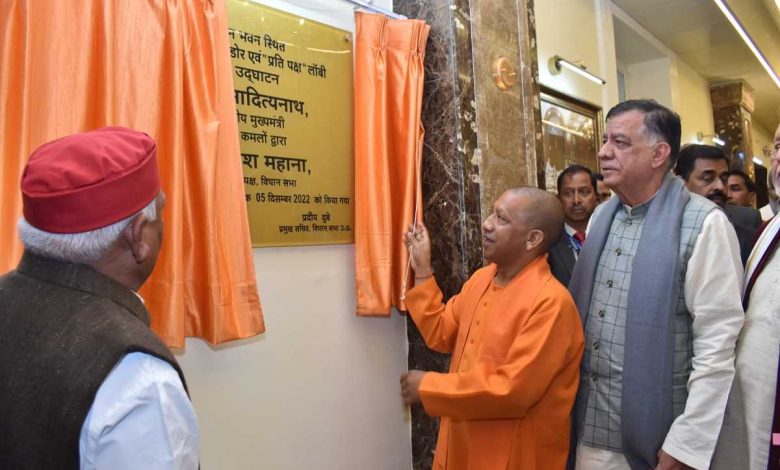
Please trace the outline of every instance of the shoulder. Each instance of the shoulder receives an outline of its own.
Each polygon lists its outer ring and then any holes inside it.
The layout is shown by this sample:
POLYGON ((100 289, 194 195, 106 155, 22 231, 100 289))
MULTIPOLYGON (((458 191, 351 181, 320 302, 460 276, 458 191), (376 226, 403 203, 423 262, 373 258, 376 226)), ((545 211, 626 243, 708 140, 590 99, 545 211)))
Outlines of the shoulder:
POLYGON ((572 341, 578 342, 582 342, 582 326, 580 317, 575 303, 568 289, 551 275, 544 282, 534 302, 532 309, 532 315, 538 318, 543 318, 560 331, 562 336, 572 341))
POLYGON ((554 276, 549 268, 545 266, 541 271, 539 277, 538 291, 534 303, 533 310, 547 311, 550 313, 558 315, 567 315, 574 314, 573 318, 579 321, 579 315, 577 314, 576 305, 568 289, 554 276))
POLYGON ((82 467, 93 468, 108 467, 121 469, 138 468, 174 468, 171 463, 181 466, 181 462, 188 461, 184 468, 194 468, 197 464, 199 433, 195 413, 176 370, 167 362, 145 353, 133 352, 124 356, 101 384, 82 427, 79 443, 82 467))
POLYGON ((696 231, 700 230, 705 220, 713 214, 718 214, 727 220, 723 212, 718 205, 706 198, 696 194, 691 194, 690 200, 687 203, 683 212, 682 223, 683 230, 690 229, 696 231))
POLYGON ((124 356, 104 380, 98 392, 98 398, 102 394, 106 396, 123 398, 146 390, 157 389, 164 389, 170 392, 180 392, 185 394, 178 372, 166 361, 149 354, 141 352, 132 352, 124 356))
POLYGON ((761 224, 762 219, 760 211, 756 209, 728 204, 723 208, 731 221, 737 224, 745 225, 751 227, 756 227, 761 224))
POLYGON ((560 232, 558 240, 552 245, 548 251, 552 252, 563 249, 569 249, 569 242, 568 235, 564 229, 560 232))
POLYGON ((697 194, 690 193, 690 199, 686 205, 685 210, 687 212, 694 212, 694 211, 707 213, 713 210, 719 209, 719 206, 707 198, 697 194))
POLYGON ((488 265, 478 269, 471 275, 469 279, 470 281, 479 279, 487 276, 491 276, 495 274, 495 267, 492 263, 488 265))
POLYGON ((140 352, 133 352, 124 356, 106 377, 99 388, 83 426, 83 431, 95 437, 99 436, 131 417, 147 417, 167 414, 170 409, 176 410, 181 413, 194 415, 189 400, 177 371, 167 362, 151 355, 140 352))

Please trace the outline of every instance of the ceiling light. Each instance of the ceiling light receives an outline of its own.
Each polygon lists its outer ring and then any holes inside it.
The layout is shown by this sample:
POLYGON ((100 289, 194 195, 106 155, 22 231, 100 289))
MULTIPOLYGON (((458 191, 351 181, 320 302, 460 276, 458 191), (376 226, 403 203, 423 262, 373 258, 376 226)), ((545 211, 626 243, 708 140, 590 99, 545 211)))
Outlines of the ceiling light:
POLYGON ((780 88, 780 77, 770 64, 762 52, 758 48, 756 44, 724 0, 713 0, 739 34, 747 45, 770 76, 778 88, 780 88))
POLYGON ((573 62, 567 60, 555 54, 550 60, 549 64, 551 73, 554 75, 559 74, 563 68, 565 68, 600 85, 604 85, 607 81, 587 71, 585 65, 579 65, 573 62))

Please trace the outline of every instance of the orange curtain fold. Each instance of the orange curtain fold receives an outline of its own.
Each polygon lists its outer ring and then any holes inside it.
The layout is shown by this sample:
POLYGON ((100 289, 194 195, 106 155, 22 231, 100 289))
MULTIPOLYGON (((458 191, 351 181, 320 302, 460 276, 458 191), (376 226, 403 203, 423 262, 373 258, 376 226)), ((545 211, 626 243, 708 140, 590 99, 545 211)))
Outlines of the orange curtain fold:
POLYGON ((0 215, 0 273, 15 268, 22 252, 15 225, 21 214, 20 175, 29 153, 41 144, 64 135, 110 125, 120 125, 144 131, 157 141, 159 166, 163 189, 167 196, 164 244, 156 269, 140 292, 153 316, 153 328, 169 346, 182 347, 186 336, 200 337, 214 344, 263 333, 265 328, 257 288, 245 206, 227 30, 227 15, 225 2, 176 0, 89 0, 53 2, 19 0, 0 3, 0 190, 3 194, 0 215))
POLYGON ((420 119, 423 90, 425 46, 430 28, 421 20, 392 20, 385 16, 358 12, 356 17, 355 72, 355 247, 357 315, 389 316, 393 306, 400 310, 406 310, 403 300, 404 291, 414 283, 408 265, 408 254, 401 235, 416 218, 422 221, 421 178, 421 163, 423 131, 420 119))

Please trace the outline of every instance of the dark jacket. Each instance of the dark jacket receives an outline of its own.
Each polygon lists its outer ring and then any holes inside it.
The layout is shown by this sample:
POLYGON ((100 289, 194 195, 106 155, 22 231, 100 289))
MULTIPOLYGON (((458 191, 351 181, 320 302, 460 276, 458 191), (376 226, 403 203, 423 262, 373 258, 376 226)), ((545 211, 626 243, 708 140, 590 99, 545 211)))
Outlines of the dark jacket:
POLYGON ((732 223, 735 229, 735 230, 739 244, 741 260, 744 267, 755 243, 757 229, 732 223))
POLYGON ((103 380, 126 353, 140 351, 160 358, 175 368, 184 384, 182 372, 169 350, 149 328, 149 315, 140 299, 129 289, 87 266, 63 262, 25 252, 17 269, 0 278, 0 444, 0 468, 17 470, 50 468, 79 469, 79 438, 82 425, 103 380))
POLYGON ((739 225, 754 229, 758 228, 763 223, 761 213, 757 209, 729 204, 725 205, 724 210, 733 225, 739 225))
POLYGON ((548 262, 553 275, 563 286, 568 286, 576 260, 573 250, 569 242, 568 236, 564 229, 557 243, 550 248, 548 252, 548 262))

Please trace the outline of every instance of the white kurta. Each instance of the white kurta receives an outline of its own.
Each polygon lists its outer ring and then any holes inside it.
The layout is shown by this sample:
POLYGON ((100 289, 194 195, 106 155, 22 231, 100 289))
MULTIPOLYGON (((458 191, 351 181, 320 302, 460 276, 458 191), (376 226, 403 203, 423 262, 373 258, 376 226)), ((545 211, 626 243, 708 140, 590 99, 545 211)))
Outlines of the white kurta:
POLYGON ((175 369, 165 361, 144 353, 128 353, 110 373, 101 385, 83 425, 79 441, 80 470, 104 469, 121 470, 141 469, 150 470, 193 470, 198 468, 199 456, 199 435, 195 413, 175 369))
MULTIPOLYGON (((774 411, 778 363, 780 352, 780 258, 775 250, 770 256, 762 272, 758 276, 751 292, 745 323, 737 344, 736 361, 736 374, 715 456, 712 465, 712 469, 758 469, 765 470, 767 466, 771 429, 774 411)), ((763 238, 775 231, 780 220, 775 220, 765 231, 763 238)), ((751 257, 752 262, 761 244, 760 239, 751 257)))

